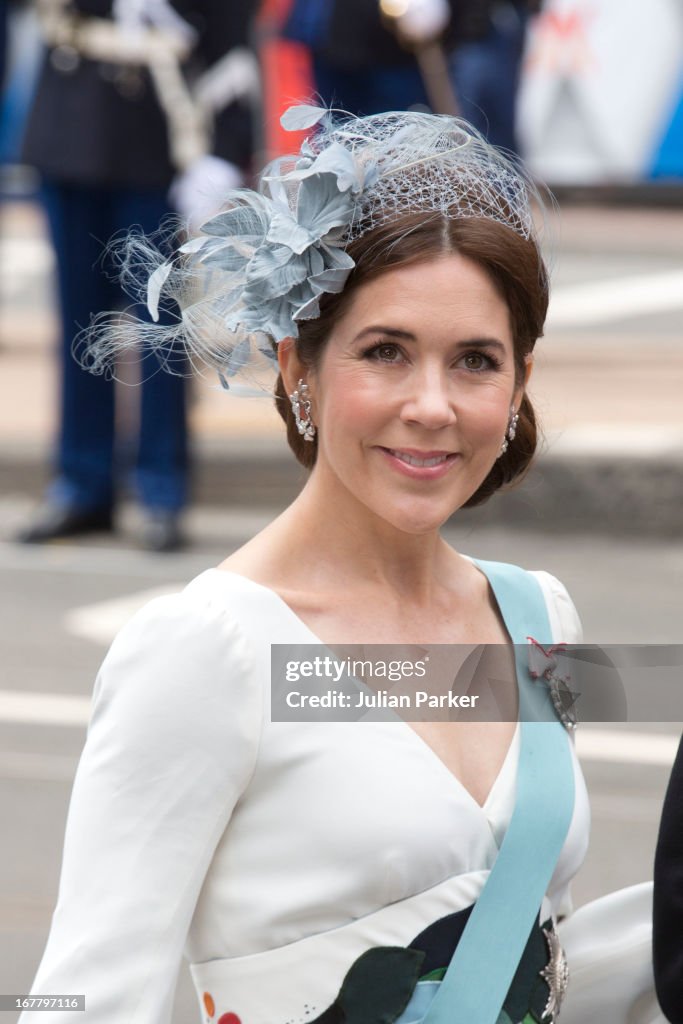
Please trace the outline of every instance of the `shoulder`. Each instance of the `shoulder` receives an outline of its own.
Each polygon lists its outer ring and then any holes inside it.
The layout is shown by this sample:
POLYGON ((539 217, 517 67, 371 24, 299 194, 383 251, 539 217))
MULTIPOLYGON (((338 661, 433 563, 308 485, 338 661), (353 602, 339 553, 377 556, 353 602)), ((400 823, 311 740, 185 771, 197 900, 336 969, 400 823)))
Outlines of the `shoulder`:
POLYGON ((124 657, 133 650, 146 649, 162 660, 186 662, 191 659, 196 665, 198 657, 204 663, 223 656, 228 648, 233 661, 246 661, 248 653, 242 626, 230 602, 223 600, 219 589, 211 585, 210 573, 203 573, 178 592, 153 598, 135 613, 117 634, 107 657, 124 657))
POLYGON ((258 729, 263 707, 263 679, 252 645, 235 610, 203 574, 180 592, 155 598, 134 614, 117 635, 101 667, 95 686, 92 726, 104 715, 117 717, 128 722, 152 719, 156 727, 185 733, 194 726, 205 736, 237 718, 250 731, 258 729))
POLYGON ((582 626, 575 606, 566 588, 559 579, 544 570, 526 570, 514 564, 494 561, 483 561, 479 559, 470 559, 485 573, 490 582, 496 581, 499 587, 499 593, 507 593, 508 603, 512 605, 517 600, 524 600, 524 596, 533 597, 529 592, 529 585, 539 588, 545 604, 549 619, 553 642, 573 644, 581 643, 583 639, 582 626))
POLYGON ((557 577, 543 570, 530 570, 528 574, 535 578, 540 587, 544 597, 549 617, 554 641, 559 643, 576 644, 583 643, 583 629, 578 612, 565 586, 557 577))

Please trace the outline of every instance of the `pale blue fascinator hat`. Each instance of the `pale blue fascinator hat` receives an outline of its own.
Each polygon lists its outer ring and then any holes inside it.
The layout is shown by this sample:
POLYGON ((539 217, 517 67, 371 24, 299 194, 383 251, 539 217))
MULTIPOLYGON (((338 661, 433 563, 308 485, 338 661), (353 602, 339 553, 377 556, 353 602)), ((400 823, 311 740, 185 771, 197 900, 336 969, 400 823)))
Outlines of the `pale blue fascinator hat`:
POLYGON ((216 370, 223 388, 248 392, 236 380, 260 380, 259 393, 263 393, 263 371, 276 361, 272 343, 298 336, 298 323, 319 316, 321 295, 341 292, 355 265, 346 248, 375 227, 414 212, 437 212, 449 217, 482 217, 499 222, 525 238, 535 238, 532 208, 539 192, 518 162, 490 146, 467 122, 457 118, 414 111, 385 113, 360 118, 302 104, 283 114, 282 125, 289 131, 312 130, 298 153, 278 158, 261 173, 256 190, 240 189, 226 194, 219 212, 203 223, 198 233, 165 256, 154 241, 133 232, 115 252, 122 283, 132 298, 145 304, 150 320, 101 314, 76 341, 77 357, 94 373, 112 373, 117 357, 125 350, 143 345, 156 351, 165 367, 173 373, 179 351, 187 355, 195 371, 207 367, 216 370))

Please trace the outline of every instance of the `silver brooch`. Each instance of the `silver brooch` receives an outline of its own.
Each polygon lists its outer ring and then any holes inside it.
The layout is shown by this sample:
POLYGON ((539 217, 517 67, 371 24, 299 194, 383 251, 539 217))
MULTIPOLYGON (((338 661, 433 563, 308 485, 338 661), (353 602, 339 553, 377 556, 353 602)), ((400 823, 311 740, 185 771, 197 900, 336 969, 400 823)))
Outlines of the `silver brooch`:
POLYGON ((544 1021, 548 1020, 550 1024, 555 1024, 559 1014, 560 1008, 567 990, 569 979, 569 970, 566 957, 558 936, 553 917, 550 929, 542 929, 548 946, 549 960, 547 964, 539 973, 548 986, 549 994, 547 1002, 541 1018, 544 1021))
POLYGON ((563 643, 545 648, 532 637, 527 637, 529 644, 529 673, 533 680, 542 679, 546 685, 555 711, 559 719, 568 731, 576 729, 577 719, 575 704, 581 694, 570 687, 571 675, 559 675, 557 656, 567 653, 567 645, 563 643))

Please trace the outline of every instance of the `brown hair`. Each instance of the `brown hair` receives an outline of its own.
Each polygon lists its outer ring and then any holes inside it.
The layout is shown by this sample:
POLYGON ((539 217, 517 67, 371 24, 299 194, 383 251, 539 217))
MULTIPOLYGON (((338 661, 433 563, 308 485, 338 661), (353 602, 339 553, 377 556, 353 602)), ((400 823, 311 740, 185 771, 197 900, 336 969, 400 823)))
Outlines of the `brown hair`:
MULTIPOLYGON (((319 315, 318 319, 300 322, 296 350, 302 364, 312 368, 316 367, 334 324, 345 312, 356 290, 389 270, 457 252, 473 260, 485 270, 507 303, 512 326, 516 379, 523 380, 526 358, 542 334, 548 303, 548 275, 536 242, 523 237, 504 225, 486 218, 446 217, 439 214, 414 213, 375 228, 349 245, 347 251, 356 264, 342 293, 322 296, 319 315)), ((528 396, 524 394, 520 407, 516 436, 505 454, 498 458, 485 480, 463 507, 469 507, 482 503, 502 486, 520 479, 529 466, 537 445, 536 417, 528 396)), ((276 406, 286 425, 288 442, 299 462, 307 468, 313 468, 317 453, 317 439, 307 443, 300 434, 280 375, 275 388, 276 406)))

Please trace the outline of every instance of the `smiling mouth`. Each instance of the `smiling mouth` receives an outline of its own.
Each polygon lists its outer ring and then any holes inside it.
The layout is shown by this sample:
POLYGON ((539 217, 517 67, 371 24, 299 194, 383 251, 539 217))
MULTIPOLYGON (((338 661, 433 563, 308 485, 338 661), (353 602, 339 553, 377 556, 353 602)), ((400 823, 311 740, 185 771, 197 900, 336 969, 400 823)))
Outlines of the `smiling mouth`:
POLYGON ((451 461, 455 458, 457 453, 451 453, 447 452, 431 454, 427 453, 423 455, 419 456, 415 454, 395 449, 385 448, 384 450, 405 464, 421 468, 433 467, 451 461))

